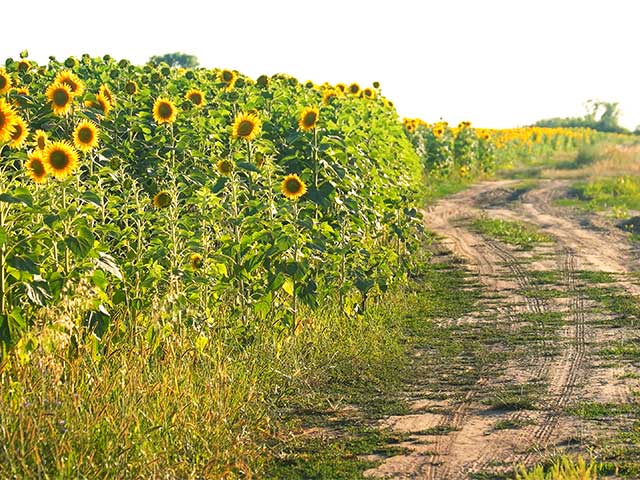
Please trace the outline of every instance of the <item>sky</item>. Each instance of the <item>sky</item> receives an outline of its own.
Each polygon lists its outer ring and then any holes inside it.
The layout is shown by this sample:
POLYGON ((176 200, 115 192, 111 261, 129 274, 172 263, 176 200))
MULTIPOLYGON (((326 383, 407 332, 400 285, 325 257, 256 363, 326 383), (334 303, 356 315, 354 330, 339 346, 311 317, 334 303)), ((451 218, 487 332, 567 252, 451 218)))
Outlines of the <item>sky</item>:
POLYGON ((586 101, 592 99, 620 103, 622 125, 632 129, 640 124, 640 0, 440 0, 366 0, 245 0, 241 1, 195 0, 113 0, 93 4, 86 0, 31 0, 27 5, 22 2, 3 2, 0 59, 15 58, 26 48, 32 59, 45 64, 50 54, 62 61, 70 55, 112 56, 143 64, 153 55, 179 51, 197 56, 202 67, 233 68, 256 79, 261 74, 288 73, 303 81, 342 83, 358 82, 363 88, 379 80, 384 95, 394 102, 401 117, 418 117, 429 122, 443 119, 455 124, 465 119, 480 127, 505 128, 530 124, 542 118, 584 115, 586 101))

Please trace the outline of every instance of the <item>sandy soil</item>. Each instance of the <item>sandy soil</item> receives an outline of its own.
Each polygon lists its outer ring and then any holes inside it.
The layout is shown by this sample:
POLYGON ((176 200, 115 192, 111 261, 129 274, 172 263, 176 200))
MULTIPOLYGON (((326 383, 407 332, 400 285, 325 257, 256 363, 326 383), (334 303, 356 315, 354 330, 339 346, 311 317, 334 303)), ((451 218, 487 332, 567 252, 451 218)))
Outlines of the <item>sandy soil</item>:
MULTIPOLYGON (((485 182, 441 201, 424 212, 425 226, 442 237, 442 243, 456 255, 466 260, 490 295, 485 307, 496 313, 495 318, 510 328, 519 328, 514 320, 521 313, 563 312, 566 322, 555 345, 540 345, 523 358, 505 365, 500 377, 482 378, 463 396, 436 405, 442 413, 420 413, 430 401, 418 399, 413 407, 417 413, 386 419, 382 426, 413 434, 405 445, 410 453, 389 458, 377 468, 367 471, 364 475, 379 478, 453 480, 465 479, 477 472, 504 472, 519 464, 533 464, 551 451, 577 445, 594 433, 584 421, 566 414, 566 406, 577 399, 601 402, 630 402, 635 380, 621 380, 625 369, 611 368, 594 358, 592 346, 618 339, 625 335, 624 329, 603 328, 600 316, 606 315, 585 297, 578 271, 585 270, 616 273, 619 287, 634 295, 640 294, 640 289, 628 274, 638 270, 639 261, 625 235, 604 218, 591 214, 580 214, 555 206, 551 200, 565 194, 569 184, 566 180, 546 180, 521 195, 515 194, 514 181, 485 182), (553 244, 527 252, 518 250, 474 232, 469 220, 482 215, 510 220, 525 220, 556 239, 553 244), (479 401, 484 391, 515 383, 522 384, 538 382, 545 386, 540 408, 533 410, 494 410, 479 401), (531 271, 560 271, 562 279, 556 286, 564 292, 556 298, 529 297, 520 293, 532 287, 531 271), (497 422, 516 423, 520 428, 495 429, 497 422), (430 434, 438 427, 449 433, 430 434)), ((472 316, 455 321, 465 322, 483 321, 472 316)))

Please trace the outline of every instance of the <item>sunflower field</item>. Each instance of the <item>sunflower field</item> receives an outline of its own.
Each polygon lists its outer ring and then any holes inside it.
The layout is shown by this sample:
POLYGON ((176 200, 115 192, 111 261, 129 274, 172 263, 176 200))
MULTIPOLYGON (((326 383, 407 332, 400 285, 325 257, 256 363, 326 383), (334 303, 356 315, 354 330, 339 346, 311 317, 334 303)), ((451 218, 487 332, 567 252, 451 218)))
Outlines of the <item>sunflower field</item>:
POLYGON ((276 432, 269 410, 295 394, 297 377, 309 385, 352 377, 355 368, 363 378, 373 378, 388 355, 401 349, 380 318, 368 313, 394 289, 421 271, 420 248, 425 240, 419 206, 424 184, 445 177, 472 178, 486 174, 522 155, 573 147, 598 140, 594 132, 583 130, 531 129, 497 130, 475 129, 467 121, 452 129, 444 122, 431 125, 416 119, 401 121, 392 103, 382 96, 380 86, 313 84, 282 74, 252 79, 229 69, 180 69, 161 64, 132 65, 129 61, 85 56, 39 65, 24 52, 18 60, 8 59, 0 70, 0 469, 0 477, 69 478, 248 478, 261 468, 265 438, 276 432))
POLYGON ((366 308, 366 300, 381 293, 404 274, 421 225, 413 203, 421 177, 421 165, 391 105, 373 88, 303 84, 288 75, 264 76, 254 81, 229 70, 180 70, 161 65, 132 66, 128 61, 86 57, 38 66, 26 58, 8 61, 0 73, 0 180, 0 340, 5 350, 21 341, 27 350, 38 343, 24 336, 32 326, 58 317, 69 319, 63 327, 79 340, 89 332, 98 340, 110 329, 145 328, 150 338, 172 321, 192 325, 204 334, 232 318, 238 331, 249 336, 254 324, 264 321, 277 329, 293 331, 300 327, 300 312, 329 300, 337 302, 348 315, 366 308), (84 301, 65 316, 60 314, 79 295, 84 301))

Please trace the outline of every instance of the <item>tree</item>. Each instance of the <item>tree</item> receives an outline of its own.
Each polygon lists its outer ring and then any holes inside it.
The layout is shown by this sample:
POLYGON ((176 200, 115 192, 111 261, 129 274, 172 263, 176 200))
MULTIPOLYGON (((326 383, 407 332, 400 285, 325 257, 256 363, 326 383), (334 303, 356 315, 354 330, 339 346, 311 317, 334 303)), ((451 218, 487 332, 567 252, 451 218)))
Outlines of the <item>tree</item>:
POLYGON ((150 58, 150 62, 153 62, 157 64, 164 62, 168 64, 169 66, 174 67, 193 68, 197 67, 199 63, 197 58, 195 55, 191 55, 179 52, 175 52, 162 55, 155 55, 150 58))
POLYGON ((541 120, 535 123, 534 126, 545 127, 586 127, 605 132, 628 133, 628 130, 618 124, 619 120, 620 112, 617 102, 606 102, 598 100, 588 100, 585 104, 587 112, 583 117, 553 118, 541 120))

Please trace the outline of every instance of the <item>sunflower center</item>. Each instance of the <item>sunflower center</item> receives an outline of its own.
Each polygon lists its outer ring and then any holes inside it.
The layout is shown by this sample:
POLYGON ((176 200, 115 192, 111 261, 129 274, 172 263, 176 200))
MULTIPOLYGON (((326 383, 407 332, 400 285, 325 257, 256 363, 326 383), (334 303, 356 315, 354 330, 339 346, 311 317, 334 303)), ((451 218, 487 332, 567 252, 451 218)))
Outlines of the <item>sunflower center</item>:
POLYGON ((63 82, 66 86, 68 86, 71 91, 72 92, 76 92, 77 88, 78 90, 78 85, 74 82, 72 80, 68 79, 63 82))
POLYGON ((301 184, 298 180, 294 178, 291 178, 286 181, 285 188, 289 193, 293 194, 297 194, 301 189, 301 184))
POLYGON ((202 102, 202 98, 201 94, 197 93, 192 93, 190 96, 190 98, 191 102, 197 105, 200 105, 202 102))
POLYGON ((23 128, 20 124, 16 124, 14 127, 13 133, 11 134, 11 138, 14 140, 19 140, 23 133, 23 128))
POLYGON ((7 85, 7 78, 3 76, 0 76, 0 90, 4 89, 7 85))
POLYGON ((233 76, 231 72, 227 71, 223 71, 222 75, 223 79, 225 82, 229 82, 232 80, 233 76))
POLYGON ((44 149, 46 146, 46 140, 44 136, 39 136, 37 139, 37 145, 40 150, 44 150, 44 149))
POLYGON ((64 170, 68 165, 70 160, 67 154, 63 151, 59 150, 56 150, 51 153, 49 157, 51 166, 56 170, 64 170))
POLYGON ((5 114, 0 109, 0 129, 4 128, 6 124, 7 123, 5 114))
POLYGON ((160 103, 158 107, 158 113, 160 118, 164 119, 168 119, 172 116, 173 110, 171 106, 167 103, 160 103))
POLYGON ((33 173, 38 177, 44 176, 45 172, 45 168, 43 163, 39 160, 33 160, 30 165, 30 167, 33 173))
POLYGON ((304 117, 303 122, 306 127, 311 127, 315 125, 317 118, 317 114, 314 110, 309 112, 308 111, 304 117))
POLYGON ((78 132, 78 139, 79 139, 81 143, 88 144, 92 142, 94 137, 93 130, 87 127, 83 127, 85 128, 81 128, 78 132))
POLYGON ((242 137, 248 137, 252 132, 254 128, 254 124, 252 121, 248 120, 242 120, 238 126, 238 135, 242 137))
POLYGON ((62 107, 66 105, 69 101, 70 97, 67 91, 63 89, 58 89, 54 92, 53 97, 53 101, 56 106, 62 107))

